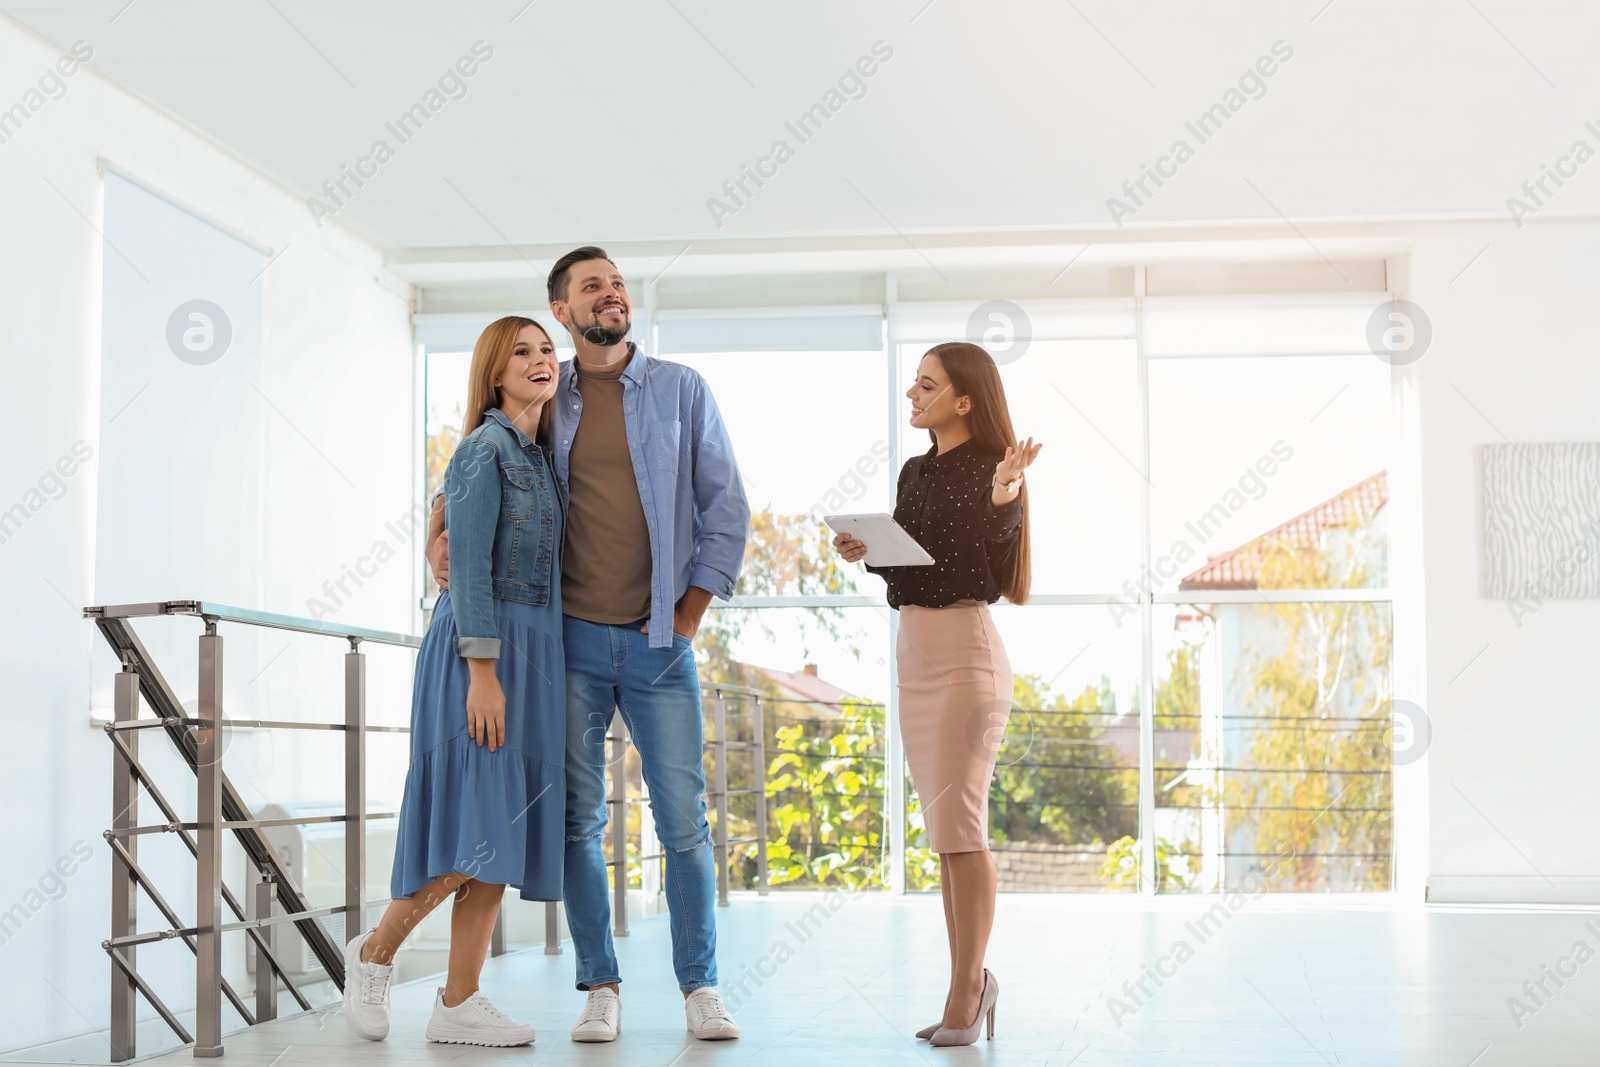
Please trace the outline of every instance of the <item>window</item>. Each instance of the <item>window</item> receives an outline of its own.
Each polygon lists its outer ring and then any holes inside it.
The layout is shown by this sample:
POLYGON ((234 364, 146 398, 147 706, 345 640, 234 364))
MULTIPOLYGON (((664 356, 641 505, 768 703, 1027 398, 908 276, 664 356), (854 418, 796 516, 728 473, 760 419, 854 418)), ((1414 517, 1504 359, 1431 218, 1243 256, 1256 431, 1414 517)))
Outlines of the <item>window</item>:
POLYGON ((426 444, 425 497, 429 498, 442 486, 445 470, 460 438, 466 407, 471 351, 456 351, 428 352, 425 365, 426 444))
MULTIPOLYGON (((1033 542, 1033 590, 1041 594, 1115 589, 1139 568, 1142 449, 1136 347, 1132 340, 1034 340, 1017 360, 1001 365, 1001 375, 1016 434, 1046 442, 1038 463, 1028 474, 1033 542)), ((903 457, 922 454, 932 446, 929 433, 909 426, 904 399, 898 408, 903 457)), ((901 344, 897 395, 909 387, 929 343, 901 344)))
POLYGON ((697 370, 706 378, 733 443, 753 514, 788 517, 808 515, 818 524, 822 514, 892 508, 895 472, 891 467, 886 411, 887 387, 882 350, 864 351, 776 352, 769 351, 675 355, 667 357, 697 370))
MULTIPOLYGON (((1032 340, 1000 367, 1016 431, 1047 445, 1029 479, 1034 570, 1030 604, 993 609, 1015 672, 1015 704, 991 793, 991 830, 1002 890, 1203 893, 1237 888, 1254 874, 1279 891, 1375 891, 1393 886, 1393 793, 1388 722, 1393 670, 1389 573, 1392 368, 1366 351, 1364 323, 1384 294, 1053 301, 1026 305, 1032 340)), ((926 432, 910 429, 904 391, 930 345, 965 335, 971 305, 897 304, 889 311, 851 309, 658 313, 662 352, 705 375, 733 440, 754 519, 736 602, 714 602, 696 647, 704 679, 764 694, 773 885, 840 884, 937 889, 938 861, 924 846, 919 805, 894 743, 893 623, 880 580, 837 559, 823 513, 892 510, 898 466, 931 446, 926 432)), ((450 383, 465 382, 465 352, 429 355, 429 456, 453 431, 450 383)), ((752 833, 753 805, 742 800, 729 811, 735 837, 752 833)))
POLYGON ((1155 735, 1188 739, 1153 762, 1157 851, 1166 889, 1211 892, 1256 883, 1285 892, 1390 890, 1393 878, 1393 789, 1389 731, 1393 638, 1388 590, 1388 485, 1393 431, 1390 367, 1363 349, 1357 329, 1368 302, 1243 302, 1231 318, 1194 301, 1170 302, 1155 313, 1149 366, 1151 566, 1135 585, 1154 601, 1155 735))

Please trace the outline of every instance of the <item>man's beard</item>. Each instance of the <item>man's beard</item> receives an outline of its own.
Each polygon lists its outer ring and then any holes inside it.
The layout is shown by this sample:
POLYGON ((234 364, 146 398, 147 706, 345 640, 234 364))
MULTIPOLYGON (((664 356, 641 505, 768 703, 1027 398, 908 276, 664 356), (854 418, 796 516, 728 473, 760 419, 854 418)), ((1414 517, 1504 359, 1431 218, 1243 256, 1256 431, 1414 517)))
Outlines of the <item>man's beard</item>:
POLYGON ((591 344, 602 347, 611 347, 622 343, 631 329, 631 319, 625 316, 622 326, 615 329, 606 327, 600 323, 597 315, 595 322, 583 328, 580 332, 583 339, 591 344))

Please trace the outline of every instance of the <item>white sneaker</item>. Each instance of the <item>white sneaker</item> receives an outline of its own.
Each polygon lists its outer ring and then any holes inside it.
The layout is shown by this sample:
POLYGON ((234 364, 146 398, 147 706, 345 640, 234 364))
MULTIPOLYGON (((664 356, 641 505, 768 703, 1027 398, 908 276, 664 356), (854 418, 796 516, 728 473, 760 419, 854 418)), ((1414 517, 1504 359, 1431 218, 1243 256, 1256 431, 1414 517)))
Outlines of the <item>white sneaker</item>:
POLYGON ((375 930, 358 936, 347 942, 344 951, 345 968, 342 1015, 349 1027, 360 1036, 371 1041, 384 1040, 390 1029, 390 982, 393 966, 360 961, 360 953, 375 930))
POLYGON ((717 1040, 734 1039, 740 1037, 740 1029, 727 1010, 720 996, 714 988, 702 987, 691 992, 685 1001, 685 1006, 688 1032, 699 1040, 717 1040))
POLYGON ((571 1032, 571 1039, 576 1042, 611 1042, 620 1035, 620 999, 617 992, 609 988, 600 987, 589 990, 584 1010, 571 1032))
POLYGON ((433 1042, 466 1044, 495 1047, 511 1047, 529 1044, 535 1040, 536 1032, 533 1027, 514 1021, 496 1008, 481 992, 475 992, 456 1007, 447 1007, 443 1001, 444 988, 437 991, 432 1014, 425 1032, 426 1039, 433 1042))

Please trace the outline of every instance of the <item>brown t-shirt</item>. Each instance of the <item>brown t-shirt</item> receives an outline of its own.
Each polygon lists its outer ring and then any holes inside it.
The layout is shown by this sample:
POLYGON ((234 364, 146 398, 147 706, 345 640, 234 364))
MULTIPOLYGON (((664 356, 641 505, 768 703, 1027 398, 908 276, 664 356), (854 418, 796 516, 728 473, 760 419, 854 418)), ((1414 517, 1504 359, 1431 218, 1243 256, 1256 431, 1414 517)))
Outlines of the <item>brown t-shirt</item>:
POLYGON ((607 624, 631 623, 648 617, 651 609, 652 560, 646 521, 625 433, 621 366, 614 371, 599 373, 577 369, 577 386, 583 406, 568 460, 568 507, 561 570, 562 613, 591 622, 607 624))

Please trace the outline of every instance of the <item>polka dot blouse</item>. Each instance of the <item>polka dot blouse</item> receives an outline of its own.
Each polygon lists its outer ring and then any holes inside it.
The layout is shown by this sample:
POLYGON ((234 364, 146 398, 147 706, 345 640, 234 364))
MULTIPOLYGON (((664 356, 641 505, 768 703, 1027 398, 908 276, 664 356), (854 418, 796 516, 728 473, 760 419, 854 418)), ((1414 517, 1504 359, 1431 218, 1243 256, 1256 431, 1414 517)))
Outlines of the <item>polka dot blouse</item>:
POLYGON ((1020 532, 1023 508, 1021 496, 997 508, 992 501, 994 471, 1004 454, 985 454, 970 440, 939 455, 936 446, 906 462, 899 475, 894 519, 936 560, 933 565, 866 568, 886 579, 888 604, 896 608, 905 605, 944 607, 965 599, 994 603, 1002 594, 994 568, 1014 549, 1020 532))

